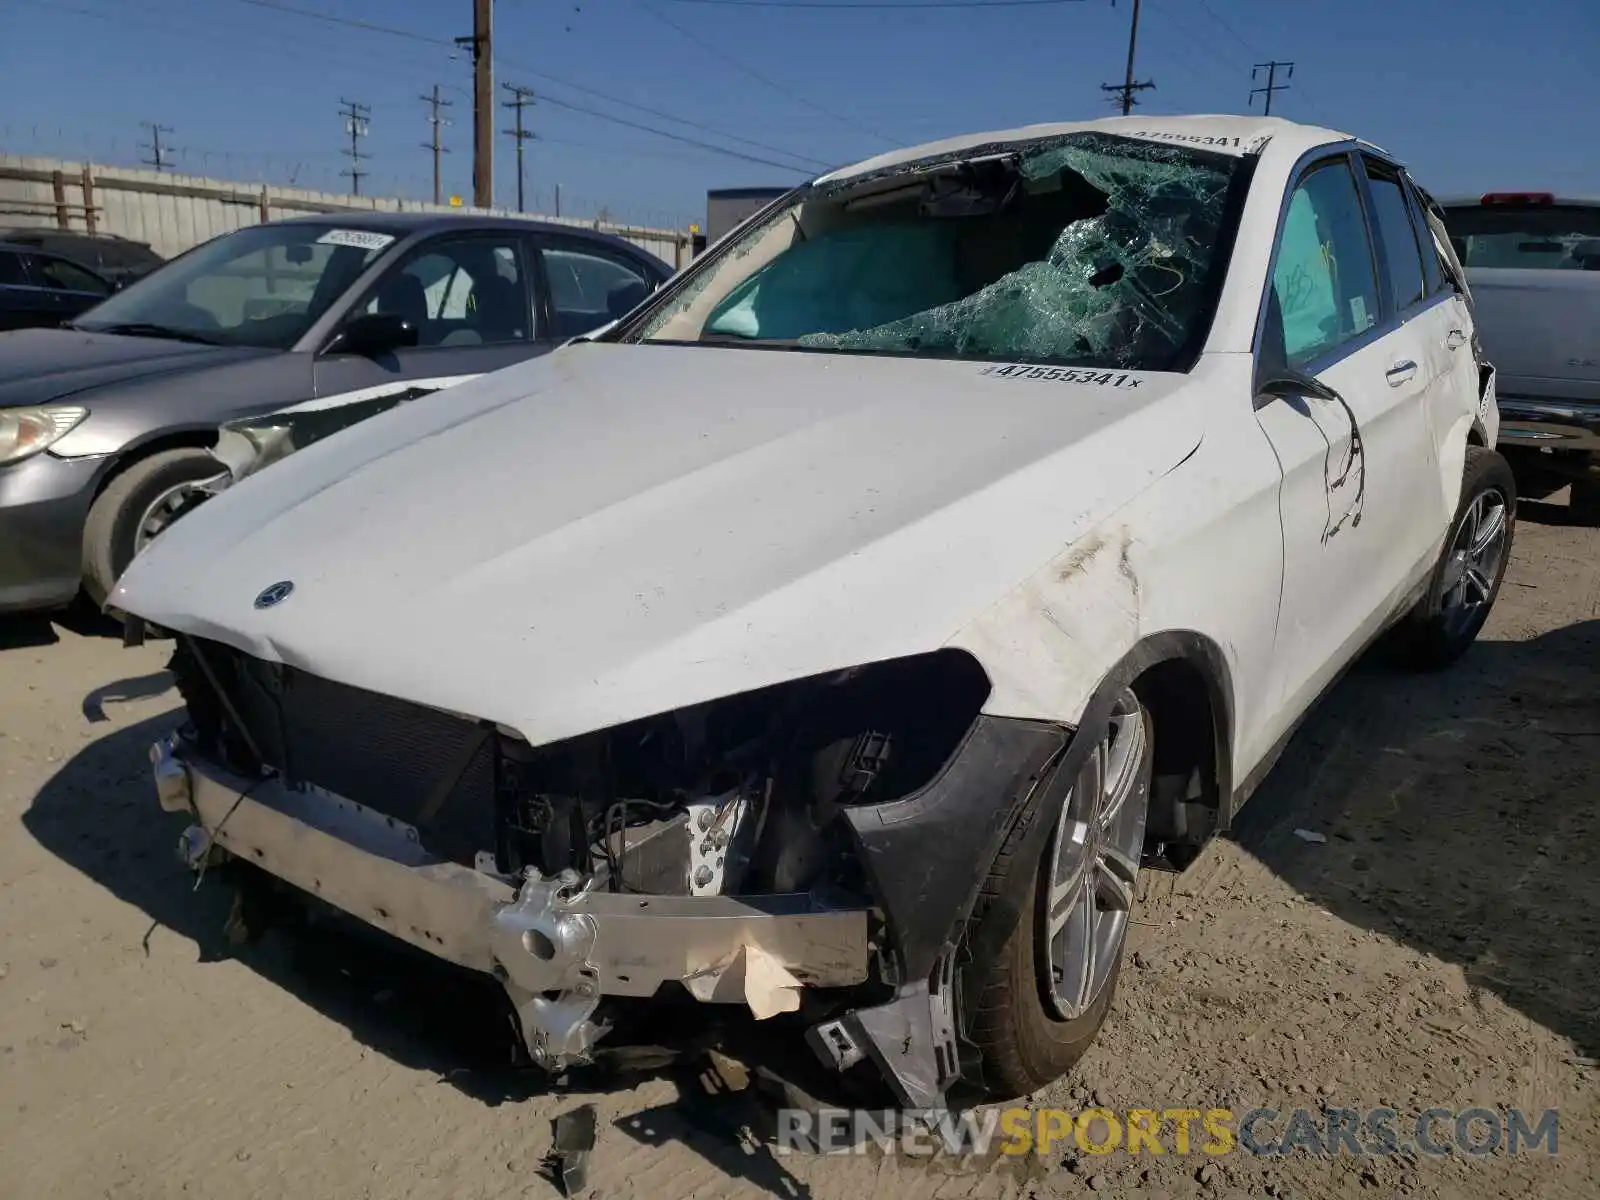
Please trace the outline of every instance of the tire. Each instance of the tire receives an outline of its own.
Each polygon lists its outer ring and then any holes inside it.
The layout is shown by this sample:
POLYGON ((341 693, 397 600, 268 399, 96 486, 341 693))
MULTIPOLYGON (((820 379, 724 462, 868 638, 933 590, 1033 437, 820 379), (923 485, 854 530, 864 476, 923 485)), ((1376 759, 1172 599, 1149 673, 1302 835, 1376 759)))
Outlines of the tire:
POLYGON ((1591 527, 1600 526, 1600 482, 1592 479, 1574 480, 1571 485, 1569 504, 1569 519, 1573 524, 1591 527))
POLYGON ((1077 797, 1105 776, 1103 765, 1111 757, 1123 722, 1131 722, 1138 739, 1136 751, 1127 751, 1127 791, 1121 811, 1137 829, 1122 845, 1135 845, 1133 870, 1136 875, 1148 810, 1153 754, 1153 726, 1149 715, 1130 690, 1124 693, 1068 795, 1057 810, 1020 823, 1007 840, 985 882, 974 918, 972 945, 999 945, 965 968, 962 991, 969 1039, 980 1052, 983 1085, 991 1101, 1022 1097, 1067 1074, 1085 1052, 1104 1021, 1115 992, 1132 911, 1135 879, 1125 879, 1126 904, 1115 940, 1115 947, 1098 986, 1078 992, 1081 1002, 1065 1013, 1057 1003, 1051 969, 1049 897, 1054 879, 1060 838, 1077 814, 1077 797), (1044 819, 1052 827, 1037 858, 1026 849, 1038 840, 1027 835, 1044 819), (1001 897, 1016 888, 1018 871, 1029 875, 1021 905, 1007 904, 1001 897), (1009 920, 1009 930, 985 929, 986 923, 1009 920))
POLYGON ((1501 455, 1484 447, 1467 447, 1461 500, 1426 595, 1396 629, 1396 641, 1402 662, 1417 669, 1440 669, 1456 661, 1476 639, 1498 594, 1510 556, 1514 534, 1517 494, 1512 469, 1501 455), (1486 534, 1496 504, 1504 518, 1497 551, 1493 559, 1464 564, 1463 552, 1472 553, 1473 540, 1468 527, 1475 522, 1486 534))
POLYGON ((85 592, 97 607, 103 607, 118 578, 153 532, 142 538, 141 529, 153 504, 172 496, 178 488, 217 476, 223 468, 206 449, 180 448, 159 452, 134 462, 112 478, 90 509, 85 526, 83 542, 83 583, 85 592))

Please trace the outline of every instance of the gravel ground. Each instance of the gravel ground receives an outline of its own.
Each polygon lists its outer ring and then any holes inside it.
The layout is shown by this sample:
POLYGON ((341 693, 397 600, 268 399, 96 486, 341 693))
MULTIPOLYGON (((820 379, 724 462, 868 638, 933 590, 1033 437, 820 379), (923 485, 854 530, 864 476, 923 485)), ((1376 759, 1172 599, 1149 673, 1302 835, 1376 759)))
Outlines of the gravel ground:
POLYGON ((540 1172, 556 1114, 593 1099, 602 1122, 589 1184, 597 1196, 667 1200, 765 1194, 818 1197, 1244 1196, 1592 1197, 1600 1193, 1600 869, 1600 827, 1592 781, 1600 761, 1600 534, 1564 526, 1562 508, 1527 504, 1509 580, 1483 639, 1455 670, 1422 678, 1362 663, 1308 722, 1231 837, 1214 845, 1182 876, 1147 876, 1130 959, 1108 1027, 1074 1075, 1034 1100, 1063 1106, 1276 1108, 1560 1108, 1559 1154, 1360 1158, 1055 1153, 1019 1158, 776 1155, 738 1135, 760 1108, 747 1094, 708 1096, 693 1077, 657 1076, 595 1092, 549 1093, 535 1076, 505 1066, 506 1040, 478 991, 339 939, 275 937, 237 952, 221 936, 230 897, 211 881, 196 891, 171 852, 181 822, 156 810, 144 750, 177 716, 161 645, 128 650, 84 619, 0 623, 0 1197, 545 1197, 560 1193, 540 1172))

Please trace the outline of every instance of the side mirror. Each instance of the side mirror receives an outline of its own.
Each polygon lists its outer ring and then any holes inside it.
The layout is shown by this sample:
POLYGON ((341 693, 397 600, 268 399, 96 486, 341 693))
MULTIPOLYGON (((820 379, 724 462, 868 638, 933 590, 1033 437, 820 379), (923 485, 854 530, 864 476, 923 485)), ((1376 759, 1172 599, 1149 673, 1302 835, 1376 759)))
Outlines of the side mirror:
POLYGON ((408 319, 396 313, 370 313, 358 316, 346 323, 330 342, 326 352, 375 357, 418 345, 419 331, 408 319))

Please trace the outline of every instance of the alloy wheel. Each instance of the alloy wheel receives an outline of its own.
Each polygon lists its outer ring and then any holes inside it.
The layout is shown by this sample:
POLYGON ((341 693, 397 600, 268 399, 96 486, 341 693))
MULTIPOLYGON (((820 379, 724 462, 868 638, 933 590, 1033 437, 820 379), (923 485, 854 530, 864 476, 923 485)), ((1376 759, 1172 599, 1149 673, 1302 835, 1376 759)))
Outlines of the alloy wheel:
POLYGON ((1505 556, 1509 526, 1509 506, 1505 495, 1497 488, 1488 488, 1476 497, 1464 515, 1458 528, 1445 564, 1441 582, 1440 613, 1450 634, 1458 634, 1480 618, 1490 602, 1505 556))
POLYGON ((1135 884, 1142 854, 1147 814, 1143 769, 1148 732, 1145 715, 1132 691, 1125 691, 1115 703, 1106 735, 1088 757, 1063 805, 1049 851, 1050 870, 1044 931, 1047 990, 1059 1017, 1069 1020, 1084 1015, 1103 992, 1119 960, 1135 895, 1135 884))

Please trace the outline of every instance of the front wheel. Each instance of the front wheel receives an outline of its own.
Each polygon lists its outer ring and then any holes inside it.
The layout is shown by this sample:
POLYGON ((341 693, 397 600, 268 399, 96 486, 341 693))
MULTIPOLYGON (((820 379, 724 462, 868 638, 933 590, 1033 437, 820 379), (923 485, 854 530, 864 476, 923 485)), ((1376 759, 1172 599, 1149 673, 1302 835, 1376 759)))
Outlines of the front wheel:
POLYGON ((1477 637, 1498 594, 1509 561, 1514 532, 1517 492, 1511 468, 1500 454, 1486 448, 1469 446, 1466 453, 1462 498, 1427 593, 1396 631, 1400 651, 1412 665, 1427 669, 1443 667, 1457 660, 1477 637))
POLYGON ((1151 778, 1153 739, 1150 717, 1130 689, 1119 695, 1110 717, 1056 814, 1041 860, 1016 861, 1016 845, 1025 835, 1021 826, 1001 852, 984 888, 995 896, 1015 870, 1032 873, 1026 899, 997 953, 970 966, 970 1037, 981 1053, 984 1084, 994 1100, 1025 1095, 1068 1073, 1088 1047, 1107 1015, 1119 974, 1143 850, 1151 778))
POLYGON ((118 579, 135 555, 191 505, 198 483, 221 474, 222 466, 208 451, 197 448, 181 448, 159 452, 132 463, 110 481, 91 507, 85 525, 83 545, 83 582, 85 591, 97 606, 103 606, 118 579))

